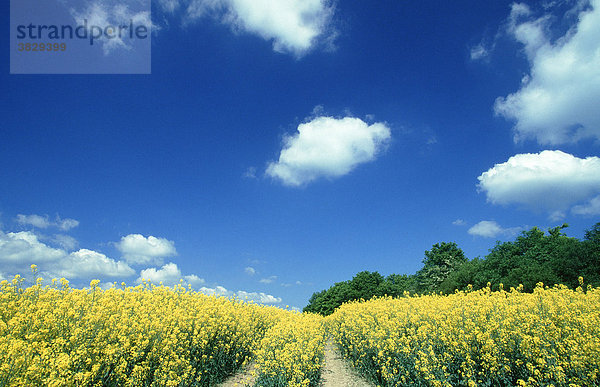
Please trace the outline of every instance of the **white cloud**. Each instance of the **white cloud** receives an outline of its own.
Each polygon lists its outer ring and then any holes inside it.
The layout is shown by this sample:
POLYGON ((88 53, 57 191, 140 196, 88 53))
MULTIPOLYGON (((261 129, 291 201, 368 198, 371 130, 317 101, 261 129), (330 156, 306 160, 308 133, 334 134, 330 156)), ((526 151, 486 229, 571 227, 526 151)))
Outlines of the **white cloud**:
MULTIPOLYGON (((0 231, 0 262, 7 265, 23 267, 28 271, 28 266, 33 263, 38 264, 57 261, 65 258, 67 254, 64 250, 52 248, 39 241, 38 237, 32 232, 4 233, 0 231)), ((23 273, 14 273, 18 275, 23 273)))
POLYGON ((68 219, 61 219, 57 215, 56 226, 59 227, 62 231, 67 231, 78 226, 79 225, 79 221, 72 219, 66 218, 68 219))
POLYGON ((169 13, 172 13, 180 7, 180 5, 179 0, 158 0, 158 2, 163 10, 169 13))
POLYGON ((548 219, 552 221, 553 222, 559 221, 565 218, 566 217, 566 213, 564 211, 558 210, 554 210, 556 211, 552 211, 548 216, 548 219))
POLYGON ((281 303, 283 299, 261 292, 248 292, 241 290, 236 292, 228 290, 221 286, 217 286, 214 288, 201 287, 200 291, 205 294, 210 295, 222 296, 232 298, 236 298, 240 300, 247 301, 252 301, 257 303, 268 304, 281 303))
POLYGON ((77 227, 79 225, 79 221, 70 218, 62 219, 57 215, 55 221, 50 221, 48 216, 46 215, 43 216, 34 214, 28 215, 18 214, 16 218, 17 223, 24 226, 29 225, 34 227, 43 229, 51 227, 55 227, 59 228, 64 231, 77 227))
MULTIPOLYGON (((116 26, 129 25, 130 21, 136 26, 144 26, 150 31, 158 28, 152 24, 150 13, 150 9, 146 10, 143 2, 116 0, 104 0, 100 2, 86 2, 86 8, 81 10, 79 2, 71 2, 67 6, 76 22, 82 26, 87 19, 88 31, 93 26, 97 26, 103 29, 109 26, 116 26)), ((133 47, 124 41, 122 36, 115 34, 110 38, 103 36, 96 40, 102 44, 103 54, 107 55, 116 50, 129 50, 133 47)))
POLYGON ((173 286, 179 284, 181 279, 183 281, 182 286, 191 285, 193 288, 206 282, 203 279, 195 275, 182 275, 181 271, 175 263, 167 263, 159 269, 153 268, 148 268, 141 271, 140 276, 136 281, 138 283, 142 283, 143 280, 149 281, 157 285, 161 282, 166 286, 173 286))
POLYGON ((571 209, 573 214, 582 215, 600 215, 600 195, 593 198, 587 203, 580 205, 575 206, 571 209))
POLYGON ((485 60, 489 57, 490 53, 490 49, 486 48, 486 46, 482 43, 479 44, 471 48, 470 53, 470 59, 474 61, 476 61, 481 60, 481 61, 485 60))
POLYGON ((33 214, 29 215, 18 214, 16 218, 17 223, 21 225, 30 225, 37 228, 45 228, 49 227, 52 223, 48 220, 48 216, 42 216, 33 214))
POLYGON ((510 157, 508 161, 496 165, 478 177, 479 182, 478 188, 486 193, 487 201, 493 204, 519 204, 531 209, 546 211, 555 218, 573 205, 587 200, 600 193, 600 158, 596 157, 578 158, 564 152, 547 150, 536 154, 520 154, 510 157))
POLYGON ((328 0, 194 0, 188 1, 160 0, 159 2, 167 12, 172 12, 182 4, 187 4, 186 15, 188 22, 209 15, 218 19, 230 26, 235 31, 243 31, 258 35, 264 39, 273 42, 273 49, 278 52, 291 53, 297 56, 301 56, 320 42, 327 42, 335 37, 335 33, 330 24, 335 9, 328 0))
POLYGON ((247 168, 243 175, 244 178, 252 179, 256 179, 256 172, 257 172, 255 167, 250 167, 248 168, 247 168))
POLYGON ((50 247, 40 241, 37 235, 32 232, 4 233, 0 231, 0 262, 2 266, 15 274, 26 275, 30 270, 30 264, 36 264, 40 273, 51 278, 63 277, 70 278, 83 278, 97 276, 126 277, 136 273, 126 263, 113 260, 100 253, 87 249, 83 249, 69 254, 64 250, 50 247))
POLYGON ((506 228, 501 227, 497 222, 493 221, 489 221, 481 221, 470 228, 467 232, 472 235, 484 237, 491 238, 495 237, 499 235, 507 235, 512 236, 519 232, 521 229, 520 227, 506 228))
POLYGON ((139 234, 131 234, 121 238, 121 241, 115 244, 118 250, 122 253, 123 257, 128 263, 135 264, 162 264, 163 258, 175 256, 177 255, 174 242, 163 238, 157 238, 153 236, 145 237, 139 234))
POLYGON ((285 287, 290 287, 295 286, 293 285, 299 286, 303 284, 301 281, 298 280, 293 283, 280 283, 280 286, 285 287))
POLYGON ((241 300, 252 301, 265 304, 281 303, 283 299, 261 292, 260 293, 254 292, 246 292, 241 290, 237 292, 236 297, 241 300))
POLYGON ((104 290, 106 290, 110 289, 114 287, 118 288, 119 287, 118 284, 116 286, 114 282, 103 282, 99 284, 96 286, 104 290))
POLYGON ((211 295, 229 297, 233 297, 235 296, 235 292, 230 291, 225 288, 221 286, 217 286, 213 288, 204 287, 200 288, 199 291, 207 295, 211 295))
POLYGON ((121 277, 128 277, 135 274, 134 270, 124 262, 120 261, 116 261, 98 252, 86 249, 81 249, 70 254, 66 257, 53 265, 50 270, 58 275, 56 277, 77 278, 92 278, 96 276, 121 277))
POLYGON ((454 225, 459 226, 461 226, 466 225, 466 222, 462 219, 457 219, 451 223, 454 225))
POLYGON ((246 267, 244 270, 246 274, 250 275, 251 276, 255 275, 256 274, 256 270, 252 267, 246 267))
POLYGON ((53 236, 53 241, 64 249, 68 251, 70 250, 74 250, 78 245, 78 241, 74 238, 68 235, 62 234, 57 234, 53 236))
POLYGON ((322 177, 331 178, 346 175, 360 164, 374 160, 383 147, 387 144, 391 136, 390 129, 383 123, 375 123, 370 125, 357 118, 347 117, 340 119, 320 116, 298 126, 298 133, 284 138, 284 147, 281 151, 278 161, 269 163, 267 168, 266 174, 281 181, 284 185, 293 186, 301 186, 322 177))
POLYGON ((548 14, 536 19, 531 19, 532 11, 524 4, 514 4, 509 19, 508 30, 512 37, 522 44, 530 64, 530 72, 524 79, 521 89, 505 97, 499 97, 494 104, 495 113, 517 122, 514 128, 516 141, 531 138, 535 139, 541 144, 558 144, 574 142, 587 137, 600 139, 600 111, 597 106, 600 98, 600 0, 590 0, 591 8, 582 7, 580 1, 573 11, 579 13, 578 21, 565 35, 555 41, 551 41, 547 31, 553 18, 548 14))
POLYGON ((273 283, 278 277, 276 276, 271 276, 267 278, 263 278, 259 280, 260 283, 267 284, 273 283))

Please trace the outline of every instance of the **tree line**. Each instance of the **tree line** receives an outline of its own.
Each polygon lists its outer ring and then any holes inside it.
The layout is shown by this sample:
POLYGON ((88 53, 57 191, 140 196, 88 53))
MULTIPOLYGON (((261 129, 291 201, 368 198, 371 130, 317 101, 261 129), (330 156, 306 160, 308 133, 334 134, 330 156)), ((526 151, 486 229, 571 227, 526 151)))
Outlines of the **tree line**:
POLYGON ((443 242, 434 244, 430 250, 425 251, 422 268, 412 275, 394 274, 385 277, 377 272, 364 271, 357 274, 350 280, 336 283, 328 289, 313 294, 310 298, 308 304, 303 310, 307 312, 329 315, 340 305, 351 300, 364 299, 385 295, 397 297, 410 293, 452 293, 456 290, 465 290, 469 285, 476 289, 481 289, 491 283, 492 289, 498 289, 501 283, 506 290, 522 285, 524 291, 532 291, 538 282, 542 282, 546 285, 562 284, 574 288, 578 286, 578 276, 584 277, 585 283, 594 286, 600 286, 600 222, 586 231, 583 240, 567 236, 563 231, 568 225, 551 228, 546 232, 536 227, 521 233, 514 241, 504 242, 497 242, 485 257, 469 260, 455 242, 443 242))

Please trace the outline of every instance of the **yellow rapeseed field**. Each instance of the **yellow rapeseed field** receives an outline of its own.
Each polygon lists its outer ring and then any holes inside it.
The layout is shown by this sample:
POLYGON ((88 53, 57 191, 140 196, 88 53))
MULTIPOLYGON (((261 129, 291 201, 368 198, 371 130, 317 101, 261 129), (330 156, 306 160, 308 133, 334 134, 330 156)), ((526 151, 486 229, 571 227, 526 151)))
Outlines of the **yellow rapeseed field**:
POLYGON ((319 379, 325 339, 325 333, 324 319, 319 315, 292 313, 292 314, 275 325, 269 330, 261 342, 256 355, 256 362, 260 370, 258 384, 262 386, 305 386, 316 385, 319 379))
POLYGON ((289 312, 283 310, 220 297, 209 296, 180 287, 171 288, 146 284, 135 287, 114 288, 103 290, 97 287, 98 281, 92 281, 88 290, 70 288, 66 280, 54 281, 53 285, 42 287, 41 283, 25 289, 21 287, 21 278, 17 277, 11 282, 3 281, 0 287, 0 386, 71 386, 178 386, 213 385, 238 368, 258 346, 268 329, 289 312))
POLYGON ((346 356, 365 374, 382 386, 410 385, 439 386, 597 386, 600 363, 600 289, 589 289, 585 291, 580 287, 574 291, 562 286, 546 288, 539 284, 533 293, 523 293, 519 290, 491 292, 489 288, 478 291, 458 292, 450 296, 430 295, 394 299, 382 298, 364 302, 354 302, 343 305, 329 319, 330 331, 346 356))
POLYGON ((540 284, 533 294, 516 290, 493 292, 489 289, 461 292, 448 296, 436 295, 411 296, 395 299, 387 297, 345 304, 327 318, 221 297, 209 296, 178 286, 172 288, 147 284, 101 290, 96 279, 88 289, 73 289, 64 278, 43 287, 41 279, 36 285, 25 288, 21 277, 1 282, 0 289, 0 386, 213 386, 251 359, 256 363, 256 386, 317 386, 321 372, 324 342, 329 335, 361 373, 381 386, 507 386, 518 385, 541 386, 597 386, 600 363, 600 289, 571 290, 561 286, 546 288, 540 284))

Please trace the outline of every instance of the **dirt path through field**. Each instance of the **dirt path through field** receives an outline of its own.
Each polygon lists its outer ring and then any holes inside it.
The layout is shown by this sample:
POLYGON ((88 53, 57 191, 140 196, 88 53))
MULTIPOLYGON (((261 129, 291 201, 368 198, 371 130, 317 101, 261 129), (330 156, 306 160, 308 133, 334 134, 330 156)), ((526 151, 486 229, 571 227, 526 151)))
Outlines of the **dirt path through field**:
POLYGON ((356 370, 352 368, 348 361, 343 358, 330 338, 326 343, 324 354, 324 362, 321 377, 321 387, 373 387, 374 385, 357 374, 356 370))
POLYGON ((224 383, 220 384, 220 387, 234 387, 253 386, 255 382, 256 375, 252 375, 252 370, 256 371, 256 365, 254 362, 250 362, 241 370, 234 375, 227 379, 224 383))
MULTIPOLYGON (((343 358, 330 338, 326 343, 324 351, 324 357, 320 387, 373 387, 374 385, 362 377, 351 367, 350 363, 343 358)), ((255 363, 250 363, 242 370, 225 381, 220 387, 232 387, 253 386, 256 377, 251 374, 256 367, 255 363)))

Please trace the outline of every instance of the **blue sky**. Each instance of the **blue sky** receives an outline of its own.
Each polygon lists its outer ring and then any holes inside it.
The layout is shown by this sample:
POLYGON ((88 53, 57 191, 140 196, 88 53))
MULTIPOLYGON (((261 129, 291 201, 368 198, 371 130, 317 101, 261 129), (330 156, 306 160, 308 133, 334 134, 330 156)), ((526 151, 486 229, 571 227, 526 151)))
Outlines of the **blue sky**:
MULTIPOLYGON (((472 258, 485 255, 496 241, 512 240, 520 231, 535 226, 546 228, 568 223, 567 235, 579 237, 600 218, 600 1, 506 2, 381 1, 376 3, 339 1, 158 0, 152 3, 152 74, 146 75, 9 75, 9 43, 3 39, 0 78, 0 276, 9 280, 15 273, 27 274, 31 263, 36 263, 44 278, 66 276, 75 286, 85 286, 92 278, 136 284, 142 277, 171 284, 181 278, 195 288, 284 306, 303 307, 312 293, 364 270, 376 270, 383 274, 416 272, 426 251, 436 242, 454 241, 472 258)), ((8 4, 3 3, 1 17, 9 25, 8 4)))

